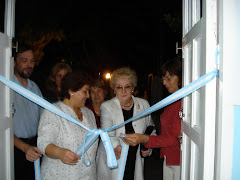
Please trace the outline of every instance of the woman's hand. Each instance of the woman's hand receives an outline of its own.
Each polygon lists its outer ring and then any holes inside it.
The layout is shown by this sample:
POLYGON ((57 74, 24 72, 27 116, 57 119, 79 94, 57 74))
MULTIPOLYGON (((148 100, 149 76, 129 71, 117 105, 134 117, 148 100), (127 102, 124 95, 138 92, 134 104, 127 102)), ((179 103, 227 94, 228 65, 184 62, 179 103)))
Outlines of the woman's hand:
POLYGON ((27 160, 31 162, 33 162, 39 158, 43 156, 42 155, 38 148, 33 146, 28 145, 26 149, 25 150, 25 155, 27 160))
POLYGON ((131 146, 135 146, 141 143, 147 143, 148 141, 148 135, 143 134, 139 134, 135 133, 133 134, 125 134, 126 137, 121 138, 125 143, 131 146))
POLYGON ((182 144, 182 134, 181 134, 177 137, 179 139, 177 140, 181 143, 179 144, 182 144))
POLYGON ((142 157, 146 157, 150 155, 151 151, 150 149, 149 149, 145 151, 141 150, 142 157))
POLYGON ((49 157, 52 158, 56 158, 60 159, 63 163, 71 165, 76 165, 76 164, 80 158, 80 156, 79 156, 73 152, 68 149, 62 148, 57 146, 53 144, 49 144, 46 148, 45 150, 45 154, 49 157))
POLYGON ((123 146, 119 145, 115 148, 114 147, 114 152, 117 160, 118 158, 119 160, 121 153, 122 147, 123 146))
POLYGON ((79 156, 73 152, 69 150, 64 148, 60 148, 59 151, 59 158, 63 163, 71 165, 76 165, 76 164, 80 158, 80 156, 79 156))

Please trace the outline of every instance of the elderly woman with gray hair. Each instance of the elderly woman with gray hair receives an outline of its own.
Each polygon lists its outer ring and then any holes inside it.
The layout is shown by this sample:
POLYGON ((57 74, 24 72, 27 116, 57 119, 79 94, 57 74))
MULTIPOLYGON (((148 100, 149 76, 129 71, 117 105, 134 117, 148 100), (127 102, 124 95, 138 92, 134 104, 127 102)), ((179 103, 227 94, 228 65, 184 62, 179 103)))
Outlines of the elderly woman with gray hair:
MULTIPOLYGON (((160 117, 161 129, 161 134, 157 136, 144 135, 140 133, 126 134, 127 138, 123 138, 123 141, 132 146, 138 146, 139 143, 146 143, 143 145, 147 148, 161 148, 160 158, 164 158, 163 171, 163 179, 166 180, 172 179, 173 180, 180 180, 180 144, 181 138, 178 137, 181 135, 181 120, 179 116, 179 112, 181 108, 181 99, 165 107, 163 112, 160 117)), ((165 62, 162 68, 162 82, 165 87, 170 94, 174 93, 180 89, 182 85, 182 63, 181 59, 177 58, 173 58, 165 62)))
MULTIPOLYGON (((110 100, 106 101, 101 104, 101 129, 107 129, 115 125, 122 123, 145 110, 149 108, 149 104, 146 100, 133 96, 134 89, 137 85, 137 76, 135 71, 128 67, 123 67, 115 70, 112 75, 110 85, 116 96, 110 100)), ((138 133, 143 134, 148 126, 154 126, 150 115, 148 115, 128 123, 123 126, 109 132, 111 142, 114 149, 115 155, 118 160, 120 157, 122 146, 123 141, 118 137, 122 134, 129 133, 138 133)), ((128 180, 133 180, 135 179, 140 180, 144 179, 144 157, 150 155, 150 149, 145 150, 140 153, 140 146, 136 146, 134 147, 130 147, 129 150, 126 165, 123 179, 128 180)), ((106 153, 102 142, 101 142, 98 149, 96 161, 97 165, 97 176, 98 180, 111 180, 116 179, 117 173, 118 168, 113 169, 109 169, 106 162, 106 153)))

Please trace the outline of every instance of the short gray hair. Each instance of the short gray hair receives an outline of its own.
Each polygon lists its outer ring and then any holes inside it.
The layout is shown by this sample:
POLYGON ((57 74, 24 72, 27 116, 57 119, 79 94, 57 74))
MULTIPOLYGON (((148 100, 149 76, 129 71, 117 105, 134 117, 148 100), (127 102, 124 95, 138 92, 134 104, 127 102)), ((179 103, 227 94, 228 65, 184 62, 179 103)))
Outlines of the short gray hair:
POLYGON ((115 84, 118 79, 123 76, 125 76, 130 79, 131 82, 134 87, 138 86, 137 85, 137 79, 138 81, 136 71, 132 69, 129 67, 122 67, 120 68, 119 68, 113 71, 110 83, 110 86, 113 90, 115 85, 115 84))

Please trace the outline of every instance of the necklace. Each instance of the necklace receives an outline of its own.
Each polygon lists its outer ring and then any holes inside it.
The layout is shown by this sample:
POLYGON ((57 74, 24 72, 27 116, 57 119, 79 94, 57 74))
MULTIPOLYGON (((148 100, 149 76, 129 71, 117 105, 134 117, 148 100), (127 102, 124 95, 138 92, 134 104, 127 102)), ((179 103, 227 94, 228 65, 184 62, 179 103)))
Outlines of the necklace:
MULTIPOLYGON (((92 105, 94 112, 98 115, 100 115, 100 110, 99 111, 98 113, 95 109, 95 108, 93 105, 92 105)), ((101 108, 96 108, 97 109, 99 109, 101 108)))
POLYGON ((97 115, 100 115, 100 111, 99 113, 94 110, 97 115))
POLYGON ((133 101, 132 99, 132 104, 130 105, 125 105, 119 104, 123 107, 131 107, 133 105, 133 101))

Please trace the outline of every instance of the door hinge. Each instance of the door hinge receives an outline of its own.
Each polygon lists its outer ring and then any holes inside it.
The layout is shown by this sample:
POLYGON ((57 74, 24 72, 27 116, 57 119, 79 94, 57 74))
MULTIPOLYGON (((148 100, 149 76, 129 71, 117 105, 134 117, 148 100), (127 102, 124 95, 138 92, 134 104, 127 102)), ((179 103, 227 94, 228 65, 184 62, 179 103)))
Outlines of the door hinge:
POLYGON ((182 118, 182 121, 185 116, 184 112, 183 114, 183 109, 181 108, 179 112, 179 116, 181 120, 182 118))
POLYGON ((11 118, 14 118, 14 113, 15 115, 16 109, 14 107, 14 103, 11 103, 11 109, 10 107, 11 111, 10 109, 11 118))

